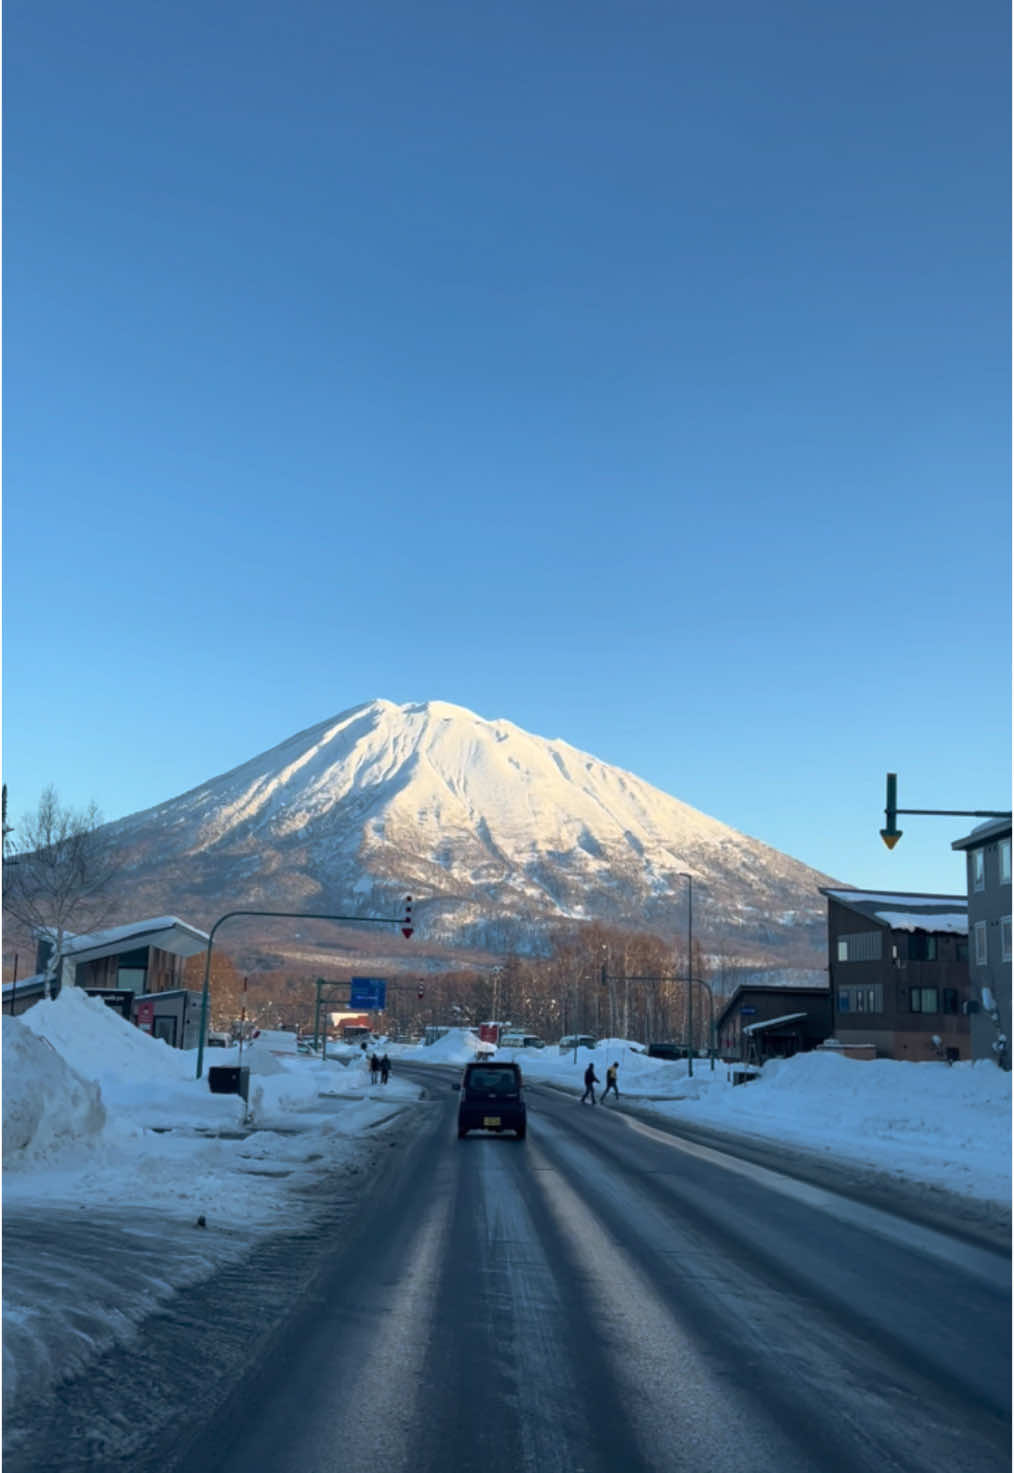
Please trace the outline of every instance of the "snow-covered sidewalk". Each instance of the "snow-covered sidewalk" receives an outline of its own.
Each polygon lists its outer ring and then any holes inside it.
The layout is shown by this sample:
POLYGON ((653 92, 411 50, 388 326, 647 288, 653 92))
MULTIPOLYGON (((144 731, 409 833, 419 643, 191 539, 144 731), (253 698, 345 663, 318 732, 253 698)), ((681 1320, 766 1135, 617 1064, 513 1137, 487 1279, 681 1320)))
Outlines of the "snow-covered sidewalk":
MULTIPOLYGON (((170 1295, 245 1254, 268 1235, 309 1225, 330 1199, 315 1197, 311 1186, 326 1175, 346 1175, 353 1190, 360 1185, 372 1138, 421 1092, 395 1075, 387 1085, 372 1085, 359 1050, 337 1048, 327 1062, 297 1054, 293 1035, 263 1033, 244 1050, 242 1063, 250 1068, 249 1107, 239 1096, 211 1094, 206 1079, 195 1079, 195 1053, 169 1049, 77 989, 65 989, 56 1001, 40 1003, 20 1017, 3 1019, 4 1402, 32 1397, 52 1382, 73 1374, 115 1340, 128 1340, 139 1322, 170 1295), (101 1251, 101 1235, 116 1231, 116 1245, 101 1251), (60 1233, 75 1249, 60 1253, 60 1233)), ((214 1049, 205 1054, 205 1066, 237 1063, 239 1050, 214 1049)))

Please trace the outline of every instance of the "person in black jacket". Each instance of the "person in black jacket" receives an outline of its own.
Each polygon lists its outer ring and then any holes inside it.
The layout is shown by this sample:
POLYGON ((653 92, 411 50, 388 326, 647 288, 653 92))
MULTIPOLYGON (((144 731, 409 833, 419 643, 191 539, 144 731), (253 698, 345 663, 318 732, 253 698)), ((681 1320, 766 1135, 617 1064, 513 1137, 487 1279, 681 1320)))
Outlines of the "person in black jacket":
POLYGON ((584 1076, 585 1090, 580 1102, 583 1103, 590 1097, 591 1105, 596 1105, 595 1089, 595 1085, 599 1082, 594 1070, 594 1064, 590 1062, 586 1068, 584 1076))
POLYGON ((390 1070, 390 1060, 386 1053, 380 1058, 380 1067, 381 1083, 386 1085, 388 1081, 390 1070))

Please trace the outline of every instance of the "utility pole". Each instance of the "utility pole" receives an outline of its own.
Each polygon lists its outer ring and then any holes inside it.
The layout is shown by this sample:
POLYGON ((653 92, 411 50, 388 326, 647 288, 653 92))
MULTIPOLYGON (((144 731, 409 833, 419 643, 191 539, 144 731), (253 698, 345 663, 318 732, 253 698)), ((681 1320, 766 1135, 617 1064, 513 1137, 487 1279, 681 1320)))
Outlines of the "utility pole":
POLYGON ((693 912, 693 905, 692 876, 686 872, 681 872, 682 876, 688 880, 688 1036, 688 1077, 693 1077, 693 1057, 694 1051, 693 1036, 693 994, 694 988, 693 969, 693 934, 692 930, 693 912))

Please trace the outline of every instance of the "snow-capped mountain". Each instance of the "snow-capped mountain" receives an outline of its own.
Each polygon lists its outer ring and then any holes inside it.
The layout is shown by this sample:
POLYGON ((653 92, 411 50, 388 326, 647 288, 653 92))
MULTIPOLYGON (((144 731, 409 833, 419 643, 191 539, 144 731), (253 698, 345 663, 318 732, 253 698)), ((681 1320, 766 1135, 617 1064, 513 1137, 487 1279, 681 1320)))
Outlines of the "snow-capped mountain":
POLYGON ((492 952, 539 948, 547 931, 563 923, 596 920, 668 934, 685 932, 687 905, 685 871, 693 875, 695 931, 706 946, 728 946, 741 955, 807 965, 822 962, 825 904, 816 887, 834 881, 624 772, 562 741, 539 738, 504 720, 486 720, 460 707, 436 701, 400 706, 379 698, 321 723, 179 797, 106 827, 127 861, 122 883, 132 905, 171 909, 201 925, 239 906, 390 915, 407 892, 415 897, 420 936, 431 942, 492 952))

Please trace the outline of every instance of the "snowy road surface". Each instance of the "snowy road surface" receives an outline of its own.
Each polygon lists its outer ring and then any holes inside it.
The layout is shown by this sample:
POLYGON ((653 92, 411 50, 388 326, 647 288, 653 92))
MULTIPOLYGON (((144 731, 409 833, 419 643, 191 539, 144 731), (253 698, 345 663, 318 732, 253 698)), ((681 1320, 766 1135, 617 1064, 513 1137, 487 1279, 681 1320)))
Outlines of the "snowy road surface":
POLYGON ((753 1473, 801 1473, 827 1469, 901 1473, 985 1473, 1009 1467, 1010 1341, 1009 1257, 782 1175, 544 1087, 531 1088, 529 1140, 476 1136, 457 1142, 448 1071, 412 1070, 430 1088, 399 1148, 381 1151, 370 1196, 299 1239, 272 1239, 251 1260, 183 1293, 148 1324, 139 1346, 114 1350, 11 1437, 6 1472, 129 1468, 132 1473, 410 1473, 535 1470, 599 1473, 744 1468, 753 1473))

